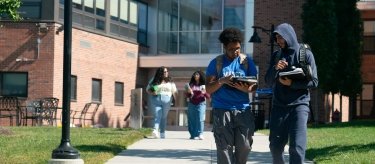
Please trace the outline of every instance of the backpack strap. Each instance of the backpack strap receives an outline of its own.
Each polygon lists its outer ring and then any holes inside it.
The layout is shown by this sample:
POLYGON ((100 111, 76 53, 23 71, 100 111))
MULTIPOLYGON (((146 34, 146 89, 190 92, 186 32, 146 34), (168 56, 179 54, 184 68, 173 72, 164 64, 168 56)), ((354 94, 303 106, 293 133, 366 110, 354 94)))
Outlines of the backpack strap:
POLYGON ((306 44, 301 43, 300 45, 299 52, 299 64, 302 66, 306 65, 306 50, 309 46, 306 44))
POLYGON ((218 55, 215 60, 216 60, 216 66, 217 76, 221 76, 220 75, 222 69, 223 61, 224 54, 220 54, 222 55, 218 55))

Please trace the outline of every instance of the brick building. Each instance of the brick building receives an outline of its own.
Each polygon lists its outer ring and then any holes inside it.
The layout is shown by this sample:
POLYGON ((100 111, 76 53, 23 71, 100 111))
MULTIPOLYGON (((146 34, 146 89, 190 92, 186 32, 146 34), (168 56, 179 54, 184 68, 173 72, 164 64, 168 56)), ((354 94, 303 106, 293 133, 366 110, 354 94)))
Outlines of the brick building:
MULTIPOLYGON (((145 88, 149 79, 154 75, 154 71, 160 66, 167 66, 180 92, 170 112, 168 124, 171 128, 175 127, 186 126, 186 100, 183 94, 183 84, 189 81, 192 72, 196 70, 204 70, 210 60, 223 52, 221 45, 217 39, 220 32, 227 27, 236 27, 243 31, 245 38, 242 48, 242 52, 252 56, 259 70, 260 88, 268 88, 263 82, 266 68, 269 61, 270 51, 267 32, 257 31, 262 39, 262 44, 255 44, 247 42, 253 33, 252 26, 256 25, 269 30, 271 26, 286 22, 290 23, 296 30, 298 39, 302 42, 302 22, 301 17, 303 1, 287 0, 282 1, 262 0, 210 0, 206 1, 196 0, 187 1, 171 0, 110 0, 73 0, 72 61, 72 69, 71 110, 81 110, 86 102, 98 102, 102 104, 93 124, 100 124, 106 127, 124 127, 129 125, 129 121, 123 121, 131 109, 131 91, 136 88, 145 88)), ((3 77, 17 73, 15 77, 28 79, 17 86, 24 89, 18 93, 25 100, 29 100, 44 97, 56 97, 60 99, 60 107, 62 100, 63 44, 63 0, 22 0, 23 4, 20 10, 24 20, 19 22, 12 22, 5 19, 0 20, 0 69, 2 88, 1 96, 7 95, 4 86, 9 87, 3 77)), ((356 113, 356 118, 367 117, 374 117, 374 86, 375 82, 373 78, 374 48, 374 9, 373 1, 360 1, 367 4, 360 7, 367 31, 365 44, 370 45, 368 50, 363 56, 362 72, 365 84, 363 94, 358 97, 356 113)), ((312 96, 312 105, 315 121, 320 122, 331 122, 333 108, 340 107, 342 121, 350 121, 348 99, 337 95, 325 95, 314 89, 312 96)), ((269 99, 263 99, 266 118, 269 110, 269 99)), ((210 115, 208 110, 206 123, 210 122, 210 115)), ((147 101, 147 94, 143 93, 143 99, 147 101)))
MULTIPOLYGON (((125 38, 121 32, 112 31, 108 29, 118 27, 130 34, 132 29, 136 29, 136 25, 129 23, 122 23, 115 19, 108 20, 109 14, 103 14, 104 10, 99 10, 101 6, 110 6, 109 1, 100 1, 106 4, 95 3, 95 10, 91 11, 87 6, 83 9, 77 0, 74 4, 72 39, 71 86, 71 110, 82 110, 85 104, 89 102, 99 102, 101 105, 96 115, 94 124, 98 124, 108 127, 123 127, 128 125, 123 120, 130 110, 130 93, 135 87, 138 62, 138 45, 136 36, 128 35, 125 38), (104 19, 107 23, 103 25, 104 19)), ((63 17, 63 1, 50 1, 24 0, 21 9, 24 20, 19 22, 1 21, 0 36, 1 49, 0 56, 0 68, 2 80, 2 96, 9 95, 19 96, 22 101, 31 100, 46 97, 55 97, 60 99, 59 106, 62 107, 63 71, 63 39, 64 33, 62 29, 63 17), (26 90, 18 91, 10 88, 10 84, 19 83, 17 87, 22 88, 26 86, 26 90), (9 84, 4 77, 17 76, 9 84), (18 81, 19 77, 27 77, 25 81, 18 81), (30 10, 35 8, 39 10, 30 10)), ((4 123, 3 118, 0 122, 4 123)))

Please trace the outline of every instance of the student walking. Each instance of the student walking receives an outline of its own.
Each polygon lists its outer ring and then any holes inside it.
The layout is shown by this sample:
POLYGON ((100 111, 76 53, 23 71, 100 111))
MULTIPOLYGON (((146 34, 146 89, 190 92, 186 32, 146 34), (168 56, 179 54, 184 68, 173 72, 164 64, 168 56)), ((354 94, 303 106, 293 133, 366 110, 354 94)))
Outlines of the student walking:
POLYGON ((159 137, 163 139, 165 138, 165 131, 168 113, 170 109, 172 100, 172 96, 177 97, 177 91, 175 83, 172 80, 168 73, 168 69, 162 66, 162 67, 158 68, 155 74, 154 78, 151 79, 150 82, 147 87, 146 90, 151 96, 151 101, 150 106, 154 113, 154 126, 153 133, 152 133, 155 138, 159 138, 159 137), (159 135, 159 131, 160 129, 160 133, 159 135))
POLYGON ((251 149, 255 127, 254 122, 254 117, 250 109, 249 93, 254 91, 256 88, 256 84, 249 84, 240 82, 236 83, 232 80, 234 76, 257 76, 257 71, 254 62, 250 57, 240 54, 242 39, 243 41, 243 35, 238 28, 228 28, 223 30, 219 37, 220 42, 223 44, 224 54, 219 56, 212 60, 210 62, 206 71, 206 91, 211 95, 211 99, 213 110, 213 130, 217 151, 217 160, 218 164, 245 164, 251 149))
POLYGON ((273 163, 278 164, 284 164, 284 159, 283 154, 285 145, 289 142, 290 163, 300 164, 304 163, 307 140, 307 123, 309 112, 310 88, 316 88, 318 84, 317 70, 312 52, 308 49, 305 50, 305 63, 305 67, 310 67, 303 70, 312 70, 304 73, 312 76, 301 79, 294 79, 286 77, 280 77, 278 72, 284 72, 293 68, 297 68, 302 66, 300 62, 300 45, 297 39, 296 34, 293 28, 290 24, 284 23, 277 26, 273 34, 280 49, 272 54, 270 64, 265 77, 266 82, 268 85, 273 87, 272 107, 270 117, 270 134, 269 138, 270 142, 269 146, 273 157, 273 163))
POLYGON ((205 78, 203 72, 199 71, 195 71, 192 75, 190 82, 185 85, 185 90, 188 101, 188 130, 190 134, 190 139, 194 139, 197 138, 201 140, 205 139, 204 138, 203 134, 204 130, 204 126, 206 107, 206 99, 210 97, 208 93, 206 93, 205 84, 205 78))

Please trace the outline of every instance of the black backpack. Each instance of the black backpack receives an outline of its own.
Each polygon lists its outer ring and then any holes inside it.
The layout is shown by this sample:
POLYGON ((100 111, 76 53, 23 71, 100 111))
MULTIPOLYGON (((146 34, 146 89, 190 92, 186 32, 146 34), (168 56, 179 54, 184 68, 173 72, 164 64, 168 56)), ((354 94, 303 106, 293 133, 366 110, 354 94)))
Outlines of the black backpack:
MULTIPOLYGON (((299 65, 302 69, 305 75, 307 80, 311 80, 312 78, 312 71, 311 67, 306 61, 306 50, 310 50, 311 51, 310 45, 303 43, 300 44, 299 53, 299 65)), ((280 49, 276 55, 275 59, 275 63, 277 63, 281 56, 281 51, 280 49)))

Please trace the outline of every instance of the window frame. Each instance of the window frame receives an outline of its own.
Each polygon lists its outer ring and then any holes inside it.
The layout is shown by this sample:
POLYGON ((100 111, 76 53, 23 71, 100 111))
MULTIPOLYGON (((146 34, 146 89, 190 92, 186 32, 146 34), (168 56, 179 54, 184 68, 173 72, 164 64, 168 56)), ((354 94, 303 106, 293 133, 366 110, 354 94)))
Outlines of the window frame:
POLYGON ((24 97, 28 97, 28 91, 29 77, 28 79, 29 75, 28 72, 0 72, 0 96, 9 96, 24 97), (3 83, 4 78, 4 74, 24 74, 25 76, 26 81, 24 82, 26 83, 24 89, 25 87, 24 94, 8 94, 4 95, 3 90, 4 92, 4 81, 3 83))
POLYGON ((93 78, 92 77, 91 93, 91 101, 94 102, 102 102, 102 81, 101 79, 93 78), (98 86, 99 88, 97 89, 98 93, 98 95, 95 95, 95 91, 94 93, 95 89, 94 87, 95 83, 93 82, 98 82, 99 85, 98 86), (94 97, 97 96, 99 97, 94 97))
POLYGON ((124 83, 122 82, 115 81, 114 91, 115 89, 114 98, 114 102, 115 106, 123 106, 124 104, 124 83), (122 96, 120 97, 116 97, 120 94, 122 96), (116 88, 118 87, 118 84, 120 88, 116 88), (120 103, 118 100, 120 100, 121 99, 120 103), (120 93, 119 93, 117 92, 122 92, 120 93))
POLYGON ((77 80, 78 80, 77 76, 73 75, 71 75, 71 90, 70 97, 71 95, 70 99, 74 101, 78 100, 77 99, 77 80))

